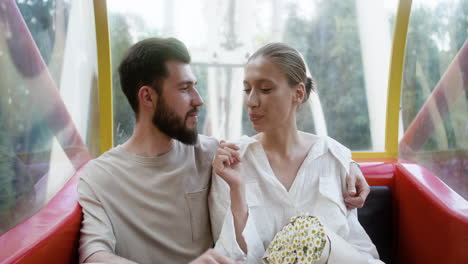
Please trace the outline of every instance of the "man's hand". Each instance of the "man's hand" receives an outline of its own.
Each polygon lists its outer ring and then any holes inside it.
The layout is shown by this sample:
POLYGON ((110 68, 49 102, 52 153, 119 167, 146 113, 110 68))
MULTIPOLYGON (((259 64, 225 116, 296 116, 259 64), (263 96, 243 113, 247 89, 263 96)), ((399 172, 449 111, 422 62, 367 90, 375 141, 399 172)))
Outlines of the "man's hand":
POLYGON ((188 264, 239 264, 242 262, 237 262, 230 259, 218 253, 214 250, 209 248, 206 252, 188 264))
POLYGON ((344 194, 345 203, 348 209, 362 208, 368 195, 370 191, 369 185, 367 183, 359 167, 356 163, 352 162, 350 165, 350 171, 349 176, 348 174, 346 178, 347 188, 348 192, 344 194))

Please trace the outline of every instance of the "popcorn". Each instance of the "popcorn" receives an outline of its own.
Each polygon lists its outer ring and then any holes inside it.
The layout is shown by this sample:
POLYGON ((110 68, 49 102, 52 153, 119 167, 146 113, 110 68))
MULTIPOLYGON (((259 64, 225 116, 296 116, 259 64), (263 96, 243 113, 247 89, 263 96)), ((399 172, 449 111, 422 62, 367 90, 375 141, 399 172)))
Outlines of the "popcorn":
POLYGON ((292 264, 313 263, 319 260, 326 244, 327 238, 322 224, 316 217, 306 214, 292 217, 289 223, 283 227, 281 231, 277 233, 266 251, 263 261, 264 264, 284 264, 288 263, 292 264))

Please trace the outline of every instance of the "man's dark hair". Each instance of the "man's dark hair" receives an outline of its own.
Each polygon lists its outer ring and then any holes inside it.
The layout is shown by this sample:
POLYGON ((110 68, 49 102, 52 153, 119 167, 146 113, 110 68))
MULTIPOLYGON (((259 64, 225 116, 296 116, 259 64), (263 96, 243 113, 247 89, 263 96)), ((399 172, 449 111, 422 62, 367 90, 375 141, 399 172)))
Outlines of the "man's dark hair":
POLYGON ((118 68, 121 86, 123 92, 126 96, 130 105, 135 113, 136 118, 138 119, 138 92, 141 86, 145 85, 150 86, 160 95, 162 95, 162 83, 163 79, 167 78, 169 74, 166 64, 167 61, 174 60, 189 64, 191 59, 185 44, 174 38, 148 38, 135 44, 127 51, 118 68))

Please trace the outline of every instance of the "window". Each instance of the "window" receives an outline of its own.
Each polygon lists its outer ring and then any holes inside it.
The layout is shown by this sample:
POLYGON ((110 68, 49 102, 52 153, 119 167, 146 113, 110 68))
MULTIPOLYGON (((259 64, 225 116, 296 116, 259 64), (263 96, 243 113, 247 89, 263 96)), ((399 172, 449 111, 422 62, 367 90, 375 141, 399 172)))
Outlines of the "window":
POLYGON ((468 76, 468 46, 467 42, 468 16, 468 2, 463 0, 445 1, 431 1, 415 0, 413 4, 408 31, 406 56, 402 88, 402 114, 404 134, 400 143, 399 158, 419 163, 430 170, 466 199, 468 199, 468 143, 467 130, 468 99, 466 91, 468 76))
POLYGON ((114 144, 120 144, 130 136, 133 128, 133 113, 120 89, 116 68, 125 50, 136 41, 153 36, 178 38, 186 44, 192 56, 192 67, 199 80, 197 87, 205 102, 199 123, 199 132, 219 138, 234 139, 244 134, 251 135, 256 133, 251 127, 243 105, 243 65, 251 54, 266 43, 279 41, 287 43, 300 51, 305 58, 308 68, 318 87, 318 95, 312 95, 310 101, 300 107, 298 118, 299 129, 309 132, 333 137, 353 150, 384 151, 386 101, 392 30, 398 1, 318 1, 248 1, 242 0, 220 1, 211 0, 199 1, 141 1, 108 1, 108 7, 111 32, 112 62, 114 69, 114 144))
POLYGON ((96 50, 95 31, 92 1, 22 1, 1 1, 0 6, 0 68, 0 134, 0 235, 34 214, 48 202, 83 163, 89 155, 88 148, 93 152, 97 145, 92 136, 96 127, 95 108, 98 104, 91 99, 97 92, 96 50))

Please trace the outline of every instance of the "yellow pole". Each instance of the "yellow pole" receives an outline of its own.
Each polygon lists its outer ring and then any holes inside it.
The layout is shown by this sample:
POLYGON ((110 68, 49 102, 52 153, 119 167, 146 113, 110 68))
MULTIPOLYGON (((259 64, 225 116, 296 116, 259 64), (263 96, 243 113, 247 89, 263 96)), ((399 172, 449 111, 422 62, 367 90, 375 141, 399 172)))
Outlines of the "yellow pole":
POLYGON ((412 0, 400 0, 397 13, 391 57, 388 90, 388 97, 386 119, 386 127, 385 150, 389 157, 398 158, 398 140, 399 116, 401 97, 401 86, 404 67, 404 62, 407 36, 412 0))
POLYGON ((366 160, 379 160, 386 159, 393 160, 398 158, 398 142, 399 116, 401 97, 401 83, 403 74, 406 43, 408 26, 409 22, 412 0, 400 0, 398 6, 394 34, 391 55, 388 88, 388 93, 386 119, 385 152, 352 152, 353 159, 366 160))
POLYGON ((107 12, 106 0, 94 0, 94 8, 97 46, 98 62, 98 83, 99 91, 100 129, 99 127, 100 135, 100 152, 101 154, 113 147, 113 122, 112 99, 112 75, 111 66, 110 47, 109 30, 107 12))

